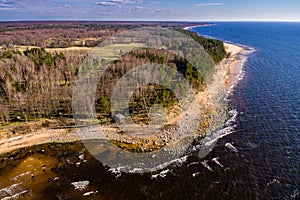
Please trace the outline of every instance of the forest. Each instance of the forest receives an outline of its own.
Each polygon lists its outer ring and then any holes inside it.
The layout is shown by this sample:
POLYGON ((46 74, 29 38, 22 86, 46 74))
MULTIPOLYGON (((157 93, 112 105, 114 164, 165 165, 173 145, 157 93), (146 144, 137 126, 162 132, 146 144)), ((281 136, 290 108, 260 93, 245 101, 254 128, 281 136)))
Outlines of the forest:
POLYGON ((197 34, 197 33, 182 29, 176 29, 176 30, 185 34, 192 38, 204 47, 205 51, 206 49, 214 61, 215 63, 219 63, 226 55, 226 53, 223 42, 219 40, 211 39, 202 37, 197 34))
POLYGON ((44 48, 55 48, 78 47, 95 47, 101 42, 113 35, 117 34, 123 31, 140 27, 158 27, 156 26, 167 28, 181 28, 186 26, 201 25, 206 23, 171 22, 74 22, 69 22, 57 21, 53 22, 0 22, 0 46, 14 47, 14 45, 33 46, 44 48))
MULTIPOLYGON (((100 42, 113 35, 137 26, 137 24, 132 22, 122 23, 82 23, 64 23, 58 24, 34 22, 30 23, 1 24, 0 33, 0 40, 2 47, 0 51, 0 124, 6 124, 15 121, 36 121, 42 118, 72 117, 72 95, 75 78, 82 63, 90 51, 77 49, 66 50, 62 47, 85 46, 95 46, 100 42), (45 49, 53 47, 61 47, 60 51, 49 52, 45 49), (26 49, 22 51, 17 49, 15 45, 27 45, 26 49)), ((118 79, 134 66, 147 63, 157 63, 171 66, 185 77, 196 90, 201 90, 206 83, 202 75, 188 62, 179 56, 165 50, 153 49, 141 49, 127 53, 120 59, 114 61, 99 83, 95 102, 98 118, 104 121, 112 121, 110 110, 110 100, 112 91, 118 79)), ((137 90, 131 100, 130 111, 133 115, 137 114, 146 117, 147 108, 154 104, 160 104, 166 107, 170 107, 178 102, 170 90, 158 85, 148 85, 137 90)), ((206 39, 190 31, 181 30, 188 24, 172 23, 155 24, 159 26, 172 28, 187 35, 203 46, 215 63, 220 62, 226 55, 223 43, 217 40, 206 39)), ((153 22, 147 24, 140 22, 138 26, 153 26, 153 22)), ((213 73, 213 68, 208 70, 213 73)))

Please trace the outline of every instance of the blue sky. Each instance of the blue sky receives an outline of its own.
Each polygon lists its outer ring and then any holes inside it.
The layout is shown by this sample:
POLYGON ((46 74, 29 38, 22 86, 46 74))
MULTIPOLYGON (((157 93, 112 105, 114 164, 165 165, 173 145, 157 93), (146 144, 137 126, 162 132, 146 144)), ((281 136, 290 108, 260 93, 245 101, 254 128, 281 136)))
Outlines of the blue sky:
POLYGON ((254 0, 250 1, 234 0, 168 0, 0 0, 0 21, 23 20, 138 20, 169 20, 192 21, 300 21, 300 0, 254 0))

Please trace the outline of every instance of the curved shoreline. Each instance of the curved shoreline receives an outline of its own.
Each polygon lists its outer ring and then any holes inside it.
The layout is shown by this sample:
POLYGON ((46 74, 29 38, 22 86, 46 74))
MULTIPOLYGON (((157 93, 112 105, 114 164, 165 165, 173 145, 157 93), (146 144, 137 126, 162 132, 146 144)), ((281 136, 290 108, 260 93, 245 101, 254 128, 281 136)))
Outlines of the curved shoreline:
POLYGON ((199 27, 204 27, 211 26, 215 26, 215 24, 206 24, 202 25, 188 26, 183 28, 184 30, 188 30, 199 27))
MULTIPOLYGON (((17 134, 12 137, 11 138, 11 134, 6 134, 2 132, 1 136, 0 145, 0 155, 2 155, 18 149, 45 143, 60 142, 68 142, 79 141, 80 139, 76 132, 76 129, 72 128, 70 129, 51 129, 43 128, 36 131, 32 132, 28 134, 17 134)), ((240 55, 246 50, 242 47, 224 42, 224 44, 228 57, 224 58, 216 67, 214 76, 215 82, 211 84, 215 84, 219 82, 219 80, 223 80, 225 82, 221 85, 226 89, 224 90, 227 94, 235 87, 237 83, 240 79, 241 74, 243 65, 243 60, 240 59, 240 55)), ((110 126, 104 127, 108 132, 113 133, 111 137, 116 137, 116 133, 117 131, 116 127, 110 126)), ((202 97, 208 97, 210 91, 205 91, 201 92, 201 95, 197 95, 205 102, 202 97)), ((122 141, 122 139, 119 140, 122 141)))

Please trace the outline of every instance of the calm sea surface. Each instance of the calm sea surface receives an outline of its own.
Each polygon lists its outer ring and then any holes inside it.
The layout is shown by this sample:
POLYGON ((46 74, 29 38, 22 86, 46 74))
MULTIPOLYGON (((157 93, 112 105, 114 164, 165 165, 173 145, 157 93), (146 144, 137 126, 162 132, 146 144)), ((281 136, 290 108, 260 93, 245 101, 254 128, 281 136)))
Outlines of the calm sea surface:
POLYGON ((217 144, 207 156, 199 158, 198 151, 187 157, 187 161, 175 163, 163 170, 153 173, 137 174, 113 173, 85 151, 82 143, 74 143, 66 145, 58 144, 47 144, 25 149, 19 152, 2 157, 0 169, 0 197, 21 193, 19 199, 80 199, 85 192, 92 191, 97 194, 92 194, 86 199, 216 199, 300 199, 300 23, 216 23, 215 26, 196 28, 192 29, 197 33, 253 48, 255 52, 249 55, 248 60, 244 67, 244 76, 230 97, 230 106, 237 111, 229 124, 229 135, 218 140, 217 144), (70 182, 89 180, 88 188, 82 191, 75 191, 70 182))
POLYGON ((216 26, 198 28, 192 29, 200 34, 252 47, 257 50, 250 55, 245 66, 245 77, 239 84, 231 98, 231 105, 237 109, 240 113, 237 119, 237 127, 234 133, 219 141, 218 147, 214 149, 211 155, 218 156, 230 170, 215 174, 215 178, 219 183, 210 185, 209 194, 213 195, 213 191, 221 191, 219 198, 249 196, 260 198, 294 198, 299 199, 300 181, 300 23, 216 23, 216 26), (228 152, 223 144, 227 142, 231 142, 238 149, 238 153, 228 152))

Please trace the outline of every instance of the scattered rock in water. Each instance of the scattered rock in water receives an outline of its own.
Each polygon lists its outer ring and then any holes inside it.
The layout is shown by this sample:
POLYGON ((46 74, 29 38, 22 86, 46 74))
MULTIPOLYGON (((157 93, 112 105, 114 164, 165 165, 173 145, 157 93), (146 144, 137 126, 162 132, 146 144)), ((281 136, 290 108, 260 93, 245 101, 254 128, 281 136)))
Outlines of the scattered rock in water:
POLYGON ((84 160, 84 154, 82 154, 77 157, 82 161, 84 160))
POLYGON ((197 173, 193 173, 192 176, 192 177, 196 177, 196 176, 200 175, 200 172, 195 172, 197 173))
POLYGON ((8 196, 1 199, 2 200, 9 200, 18 199, 22 196, 28 193, 28 191, 26 190, 23 191, 18 193, 11 196, 8 196))
POLYGON ((46 154, 46 151, 43 149, 39 150, 38 152, 42 154, 46 154))
POLYGON ((83 194, 84 197, 97 194, 99 192, 97 191, 89 191, 91 192, 87 192, 83 194))
POLYGON ((17 181, 21 178, 24 177, 22 178, 26 177, 25 178, 29 176, 31 177, 31 171, 27 171, 29 172, 25 172, 20 174, 16 176, 11 179, 13 181, 17 181))
POLYGON ((22 183, 18 183, 11 185, 4 188, 0 189, 0 196, 1 198, 4 197, 8 195, 12 195, 18 191, 20 186, 22 183))
POLYGON ((82 191, 86 189, 89 184, 89 181, 80 181, 76 182, 73 182, 69 185, 73 185, 75 190, 77 190, 82 191))
POLYGON ((68 157, 66 160, 67 164, 72 165, 74 164, 68 157))
POLYGON ((45 172, 47 168, 46 164, 45 166, 44 164, 42 167, 43 172, 45 172))

